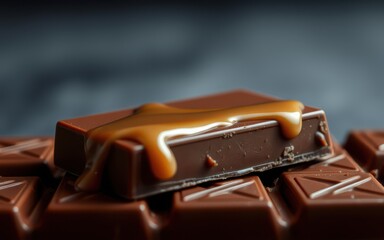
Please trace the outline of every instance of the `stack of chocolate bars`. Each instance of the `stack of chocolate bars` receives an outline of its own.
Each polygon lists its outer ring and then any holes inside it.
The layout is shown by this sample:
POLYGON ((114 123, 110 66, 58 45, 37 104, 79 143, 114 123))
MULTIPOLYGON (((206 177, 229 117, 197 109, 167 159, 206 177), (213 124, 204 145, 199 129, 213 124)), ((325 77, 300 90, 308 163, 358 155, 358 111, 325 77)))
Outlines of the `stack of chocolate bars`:
POLYGON ((55 137, 0 137, 0 239, 210 239, 384 239, 384 231, 380 230, 384 223, 384 131, 352 131, 343 147, 332 140, 324 111, 293 101, 285 101, 243 90, 238 90, 208 96, 163 104, 146 104, 139 108, 119 111, 60 121, 57 125, 55 137))

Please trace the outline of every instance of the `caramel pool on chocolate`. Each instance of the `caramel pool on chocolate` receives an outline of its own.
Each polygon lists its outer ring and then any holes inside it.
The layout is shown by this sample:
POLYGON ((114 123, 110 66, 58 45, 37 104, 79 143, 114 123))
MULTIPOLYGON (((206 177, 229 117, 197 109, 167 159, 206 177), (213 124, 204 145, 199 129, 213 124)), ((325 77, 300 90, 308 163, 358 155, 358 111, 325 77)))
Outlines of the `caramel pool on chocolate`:
POLYGON ((148 157, 151 170, 155 177, 161 180, 169 179, 173 177, 177 170, 175 157, 166 143, 167 140, 180 136, 190 135, 205 132, 220 127, 227 127, 241 121, 254 120, 275 120, 279 122, 283 135, 287 138, 291 138, 295 137, 300 133, 302 125, 302 116, 303 104, 297 101, 277 101, 268 103, 222 109, 184 109, 176 108, 157 103, 144 105, 136 110, 133 114, 129 116, 98 127, 88 132, 85 144, 87 163, 85 170, 76 183, 76 187, 81 190, 89 191, 93 191, 99 188, 101 177, 110 148, 114 141, 121 139, 128 139, 136 141, 140 143, 145 147, 148 157))

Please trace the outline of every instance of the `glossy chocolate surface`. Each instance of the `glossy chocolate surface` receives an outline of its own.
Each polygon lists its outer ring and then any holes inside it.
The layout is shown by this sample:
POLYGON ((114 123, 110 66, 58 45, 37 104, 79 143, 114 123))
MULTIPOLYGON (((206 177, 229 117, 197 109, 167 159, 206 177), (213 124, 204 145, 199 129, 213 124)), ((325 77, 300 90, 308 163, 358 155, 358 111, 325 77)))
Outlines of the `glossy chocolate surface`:
POLYGON ((345 147, 355 159, 366 171, 371 172, 375 176, 382 182, 384 182, 384 130, 357 130, 355 131, 351 131, 346 140, 345 147))
MULTIPOLYGON (((324 111, 310 107, 305 107, 302 116, 302 130, 298 136, 291 139, 284 137, 278 123, 272 120, 247 121, 237 123, 229 127, 215 129, 205 133, 173 139, 167 142, 177 162, 178 169, 172 178, 160 181, 153 173, 143 145, 124 139, 116 140, 112 146, 108 155, 104 173, 96 173, 103 175, 104 183, 117 194, 129 199, 135 199, 164 192, 183 188, 209 181, 241 176, 253 172, 258 172, 270 169, 307 161, 332 154, 332 147, 324 111)), ((131 115, 133 110, 124 110, 115 112, 61 121, 57 124, 55 144, 55 163, 60 167, 76 175, 82 174, 87 163, 84 145, 88 131, 131 115)), ((222 108, 238 107, 275 101, 277 99, 250 92, 241 90, 192 99, 167 104, 173 107, 193 109, 222 108)))
POLYGON ((158 227, 155 220, 152 217, 146 201, 142 201, 128 202, 120 198, 101 192, 90 194, 82 192, 77 192, 74 188, 75 177, 67 175, 62 180, 48 206, 45 211, 43 224, 37 229, 36 234, 37 239, 70 239, 74 238, 99 239, 154 239, 154 235, 158 227))
POLYGON ((0 176, 24 176, 33 175, 40 172, 41 174, 49 169, 54 169, 53 157, 54 153, 53 149, 54 147, 54 139, 49 137, 20 137, 4 138, 0 138, 0 176))
MULTIPOLYGON (((246 121, 267 120, 273 120, 277 121, 284 137, 289 139, 299 136, 302 126, 302 111, 304 107, 302 103, 297 101, 276 101, 274 102, 229 108, 213 109, 189 109, 177 108, 162 104, 156 103, 146 104, 134 110, 133 114, 88 131, 86 135, 85 145, 86 167, 76 183, 76 188, 80 190, 89 191, 95 191, 99 190, 102 174, 108 159, 108 155, 113 144, 116 140, 127 139, 142 144, 145 151, 152 175, 160 181, 171 179, 176 173, 178 168, 174 154, 166 143, 169 140, 184 136, 192 136, 209 131, 232 126, 237 123, 246 121)), ((218 165, 216 161, 212 166, 218 165)))
POLYGON ((24 240, 47 239, 138 239, 253 239, 257 238, 268 239, 384 239, 384 232, 380 229, 384 222, 384 188, 372 175, 366 172, 339 146, 334 145, 335 155, 323 160, 316 160, 309 162, 227 180, 205 183, 182 190, 160 194, 135 201, 128 201, 107 190, 94 193, 79 192, 73 187, 77 177, 67 173, 60 181, 58 185, 41 181, 46 176, 40 176, 41 172, 37 171, 35 176, 16 176, 0 177, 0 220, 3 227, 0 230, 0 239, 19 239, 24 240))
MULTIPOLYGON (((107 187, 114 182, 105 182, 106 187, 98 192, 80 192, 75 189, 76 176, 67 171, 64 176, 53 164, 53 138, 41 137, 0 138, 0 239, 14 240, 69 239, 138 239, 222 239, 359 239, 384 239, 384 232, 381 228, 384 224, 384 187, 376 178, 382 181, 382 158, 383 130, 352 131, 344 145, 346 150, 331 141, 322 115, 312 115, 306 120, 304 115, 318 110, 307 107, 304 111, 303 131, 298 137, 305 146, 305 139, 315 138, 314 146, 332 147, 333 155, 293 165, 284 166, 261 172, 253 172, 244 176, 202 183, 186 188, 158 194, 138 200, 129 200, 116 194, 115 189, 107 187)), ((269 148, 270 156, 290 158, 300 146, 284 147, 282 152, 274 150, 276 145, 284 145, 284 139, 277 124, 272 122, 270 126, 250 131, 232 133, 236 126, 220 136, 210 132, 211 139, 201 138, 182 140, 191 150, 184 152, 177 141, 170 147, 176 156, 187 158, 208 142, 212 152, 204 153, 204 167, 210 169, 226 166, 225 161, 245 152, 247 157, 255 146, 262 147, 254 150, 261 155, 269 148), (256 135, 254 144, 246 146, 246 142, 250 139, 249 135, 256 135)), ((82 128, 100 125, 113 117, 117 119, 127 113, 123 111, 93 116, 91 123, 88 118, 74 120, 72 129, 78 128, 78 139, 82 137, 82 128)), ((125 156, 127 147, 134 149, 137 144, 119 139, 113 147, 112 156, 125 156)), ((270 98, 241 91, 242 102, 263 101, 270 98)), ((119 165, 126 174, 126 166, 117 158, 109 163, 107 174, 117 171, 119 165)), ((190 107, 205 103, 207 99, 198 99, 174 104, 190 107)), ((213 108, 223 103, 214 96, 208 101, 213 108)), ((66 148, 71 155, 76 156, 80 153, 66 148)), ((63 142, 68 145, 75 146, 80 142, 63 142)), ((149 173, 147 168, 135 173, 149 173)))

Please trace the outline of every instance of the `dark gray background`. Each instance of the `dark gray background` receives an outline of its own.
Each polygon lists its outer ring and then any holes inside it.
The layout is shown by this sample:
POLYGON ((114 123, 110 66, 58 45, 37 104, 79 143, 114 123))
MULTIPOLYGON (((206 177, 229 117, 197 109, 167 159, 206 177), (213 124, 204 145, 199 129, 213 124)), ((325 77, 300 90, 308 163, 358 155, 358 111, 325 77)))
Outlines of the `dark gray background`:
POLYGON ((53 135, 56 121, 61 119, 131 107, 152 101, 166 101, 240 88, 245 88, 285 98, 302 100, 305 104, 321 107, 326 110, 331 130, 338 140, 343 141, 348 130, 356 128, 382 128, 384 115, 382 107, 384 100, 383 88, 384 60, 384 11, 377 5, 355 6, 248 6, 242 5, 216 8, 212 7, 170 6, 87 7, 69 8, 40 6, 27 10, 7 12, 1 16, 0 61, 0 135, 53 135))

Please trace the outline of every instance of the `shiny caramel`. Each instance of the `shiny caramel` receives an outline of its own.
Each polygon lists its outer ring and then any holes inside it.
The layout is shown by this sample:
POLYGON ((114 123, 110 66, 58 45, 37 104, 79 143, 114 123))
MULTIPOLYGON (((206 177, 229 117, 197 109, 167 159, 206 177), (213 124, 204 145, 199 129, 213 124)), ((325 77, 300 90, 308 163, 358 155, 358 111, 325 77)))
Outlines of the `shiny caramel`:
POLYGON ((147 104, 140 107, 131 115, 96 128, 88 132, 86 138, 85 145, 87 164, 84 171, 77 181, 76 186, 77 189, 87 191, 93 191, 99 188, 101 177, 111 145, 118 139, 129 139, 141 143, 144 147, 146 151, 151 169, 153 175, 160 180, 164 180, 172 178, 175 174, 177 170, 177 166, 175 158, 172 152, 165 142, 170 139, 182 136, 197 134, 211 130, 220 127, 228 127, 238 122, 252 120, 276 120, 280 124, 283 135, 287 138, 292 138, 300 134, 302 123, 301 115, 302 117, 303 104, 297 101, 276 101, 272 102, 254 105, 221 109, 182 109, 156 103, 147 104))

